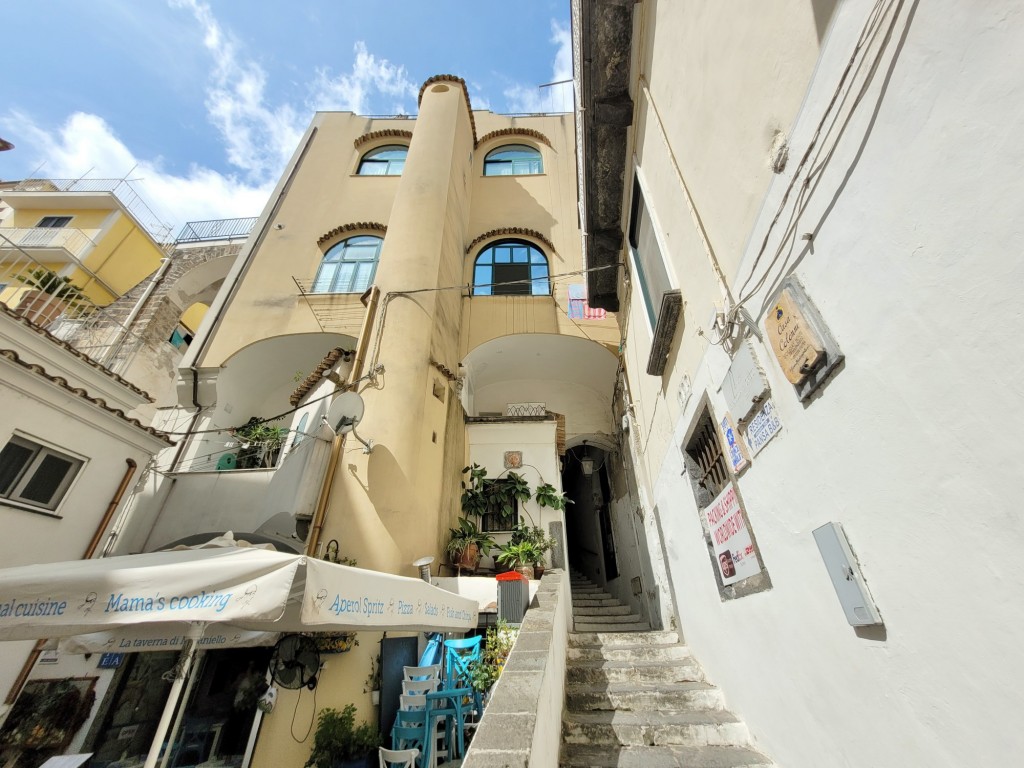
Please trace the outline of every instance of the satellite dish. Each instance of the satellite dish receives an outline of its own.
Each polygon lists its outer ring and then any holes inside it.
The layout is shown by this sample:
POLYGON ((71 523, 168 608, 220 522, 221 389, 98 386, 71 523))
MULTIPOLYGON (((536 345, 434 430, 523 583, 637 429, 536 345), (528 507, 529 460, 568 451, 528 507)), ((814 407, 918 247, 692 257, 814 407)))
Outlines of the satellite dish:
POLYGON ((354 430, 364 415, 364 401, 358 393, 349 391, 342 394, 333 401, 326 417, 328 424, 337 434, 345 434, 354 430))

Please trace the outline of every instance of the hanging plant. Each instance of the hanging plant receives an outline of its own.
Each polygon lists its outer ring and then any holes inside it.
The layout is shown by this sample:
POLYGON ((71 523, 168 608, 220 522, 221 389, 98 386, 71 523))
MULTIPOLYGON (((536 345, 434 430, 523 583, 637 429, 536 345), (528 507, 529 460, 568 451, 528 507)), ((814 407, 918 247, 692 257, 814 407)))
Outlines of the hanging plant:
POLYGON ((318 650, 322 653, 335 654, 348 652, 360 644, 355 632, 342 632, 340 633, 319 633, 313 636, 318 650))

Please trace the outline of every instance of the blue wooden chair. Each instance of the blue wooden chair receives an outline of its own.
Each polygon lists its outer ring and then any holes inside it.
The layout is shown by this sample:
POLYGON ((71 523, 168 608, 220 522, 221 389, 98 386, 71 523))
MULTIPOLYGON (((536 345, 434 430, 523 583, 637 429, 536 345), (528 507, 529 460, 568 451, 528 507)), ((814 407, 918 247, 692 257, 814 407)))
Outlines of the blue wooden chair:
MULTIPOLYGON (((478 635, 472 637, 446 640, 444 644, 445 648, 445 688, 449 689, 462 688, 472 688, 472 679, 471 668, 472 664, 480 659, 482 654, 482 637, 478 635)), ((482 695, 474 689, 473 694, 475 712, 478 717, 482 714, 482 695)))

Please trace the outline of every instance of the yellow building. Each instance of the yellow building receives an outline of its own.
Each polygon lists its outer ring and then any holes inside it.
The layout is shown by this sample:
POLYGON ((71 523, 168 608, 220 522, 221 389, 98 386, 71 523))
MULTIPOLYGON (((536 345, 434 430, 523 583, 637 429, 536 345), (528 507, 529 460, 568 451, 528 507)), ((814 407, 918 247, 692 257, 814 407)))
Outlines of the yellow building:
MULTIPOLYGON (((461 79, 442 75, 423 84, 418 117, 378 119, 346 113, 317 113, 179 368, 179 407, 161 410, 159 427, 190 436, 162 462, 163 479, 139 497, 130 528, 121 540, 122 552, 156 549, 200 530, 277 531, 319 557, 332 545, 364 568, 415 576, 414 560, 431 555, 434 576, 454 576, 446 550, 450 528, 458 525, 464 466, 479 463, 492 481, 517 471, 533 490, 545 482, 562 491, 564 468, 581 476, 580 457, 598 459, 613 447, 612 400, 619 334, 614 315, 588 307, 577 210, 574 122, 571 113, 516 117, 473 111, 461 79), (332 380, 352 383, 364 406, 355 434, 324 442, 325 415, 340 389, 332 380), (287 435, 253 457, 253 442, 234 431, 254 419, 287 435)), ((380 636, 361 632, 359 648, 329 659, 316 697, 282 690, 275 713, 262 718, 252 766, 301 765, 310 749, 288 735, 293 711, 307 725, 321 708, 356 703, 363 718, 377 717, 364 684, 380 636)), ((565 566, 566 517, 530 497, 511 520, 485 522, 499 543, 508 541, 515 521, 541 526, 559 541, 547 564, 565 566)), ((576 513, 596 517, 600 504, 587 486, 576 513)))

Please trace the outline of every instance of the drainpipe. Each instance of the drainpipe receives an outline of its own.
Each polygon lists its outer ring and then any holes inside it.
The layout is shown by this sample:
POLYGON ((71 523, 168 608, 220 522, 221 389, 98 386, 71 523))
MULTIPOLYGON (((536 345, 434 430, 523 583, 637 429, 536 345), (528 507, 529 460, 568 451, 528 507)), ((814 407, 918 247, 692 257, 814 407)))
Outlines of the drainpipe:
MULTIPOLYGON (((95 553, 101 539, 123 497, 129 486, 137 467, 137 462, 132 459, 126 459, 127 468, 118 487, 110 501, 104 514, 92 538, 83 554, 82 559, 91 559, 95 553)), ((32 650, 8 693, 4 703, 9 706, 14 703, 21 691, 30 673, 37 661, 47 640, 39 639, 32 650)))
MULTIPOLYGON (((332 445, 332 449, 324 479, 320 490, 306 549, 306 554, 315 556, 321 534, 325 523, 331 489, 340 459, 345 435, 336 435, 332 445)), ((353 365, 349 375, 348 386, 353 385, 361 376, 380 293, 378 287, 372 286, 367 304, 367 309, 361 329, 353 365)))

